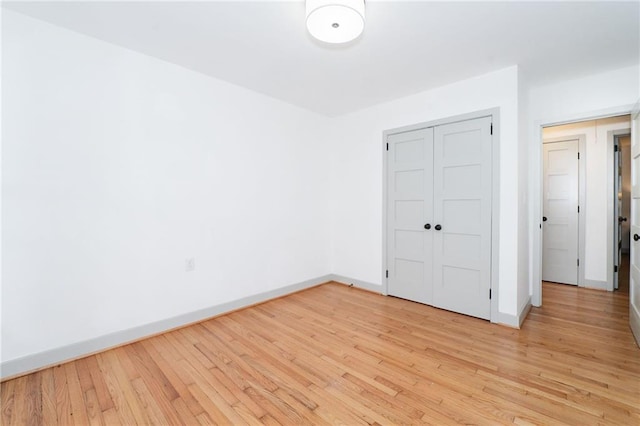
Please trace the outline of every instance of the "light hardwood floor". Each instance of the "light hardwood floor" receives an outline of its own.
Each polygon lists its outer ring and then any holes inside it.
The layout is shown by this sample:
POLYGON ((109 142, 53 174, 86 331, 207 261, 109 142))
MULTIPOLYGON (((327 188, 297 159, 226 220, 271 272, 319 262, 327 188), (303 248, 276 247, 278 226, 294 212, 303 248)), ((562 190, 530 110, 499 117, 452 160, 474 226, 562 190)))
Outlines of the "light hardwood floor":
POLYGON ((308 424, 503 424, 640 425, 640 353, 628 328, 628 295, 622 292, 610 293, 544 283, 544 308, 533 308, 521 331, 391 297, 387 297, 331 283, 152 338, 2 383, 2 425, 44 424, 308 424))

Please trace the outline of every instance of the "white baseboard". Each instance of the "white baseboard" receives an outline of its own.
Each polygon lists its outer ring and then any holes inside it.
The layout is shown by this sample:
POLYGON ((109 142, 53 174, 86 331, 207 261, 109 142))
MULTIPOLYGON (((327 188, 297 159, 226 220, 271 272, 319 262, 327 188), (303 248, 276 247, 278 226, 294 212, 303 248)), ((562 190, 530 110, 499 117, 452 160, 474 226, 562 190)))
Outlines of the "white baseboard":
MULTIPOLYGON (((531 303, 531 297, 528 298, 524 305, 519 309, 519 313, 515 315, 500 313, 498 318, 492 322, 519 329, 526 318, 532 306, 531 303)), ((331 280, 347 285, 352 285, 356 287, 378 293, 383 294, 383 290, 382 285, 359 280, 335 274, 330 274, 331 280)))
POLYGON ((382 294, 382 285, 372 283, 343 276, 334 274, 329 275, 331 281, 335 281, 343 284, 350 285, 370 291, 382 294))
POLYGON ((521 328, 532 307, 531 298, 531 296, 529 296, 524 304, 519 311, 518 320, 518 328, 521 328))
MULTIPOLYGON (((140 326, 108 334, 84 341, 68 345, 0 363, 0 380, 4 380, 84 357, 145 338, 179 328, 230 312, 332 281, 382 294, 382 285, 334 274, 329 274, 324 276, 279 288, 218 305, 140 326)), ((515 328, 520 328, 531 307, 531 299, 529 298, 517 315, 499 313, 499 317, 495 322, 515 328)), ((637 330, 640 336, 640 315, 635 317, 637 330)))
POLYGON ((263 302, 322 284, 337 279, 332 275, 326 275, 320 277, 261 293, 218 305, 180 315, 148 324, 100 336, 84 341, 56 348, 0 363, 0 380, 4 380, 39 370, 93 354, 178 328, 236 310, 263 302))
POLYGON ((495 323, 503 325, 514 328, 519 328, 519 319, 517 315, 502 313, 504 312, 498 312, 498 317, 495 323))
POLYGON ((595 289, 604 290, 608 290, 609 288, 609 284, 605 281, 595 280, 585 279, 584 282, 584 288, 595 289))
POLYGON ((517 315, 503 313, 501 312, 498 313, 499 316, 496 322, 497 323, 508 326, 513 328, 520 329, 529 312, 532 307, 531 301, 531 297, 529 296, 524 304, 520 308, 517 315))

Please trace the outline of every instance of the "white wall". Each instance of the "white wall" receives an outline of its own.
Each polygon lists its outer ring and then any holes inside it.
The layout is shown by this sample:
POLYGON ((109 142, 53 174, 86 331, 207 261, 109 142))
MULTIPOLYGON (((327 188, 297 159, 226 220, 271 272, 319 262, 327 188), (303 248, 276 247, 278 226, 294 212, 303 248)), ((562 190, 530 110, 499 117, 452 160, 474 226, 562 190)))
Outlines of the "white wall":
MULTIPOLYGON (((517 166, 518 174, 518 247, 517 310, 519 314, 523 313, 531 304, 530 277, 530 237, 529 233, 530 223, 528 186, 529 166, 528 149, 529 93, 530 89, 526 74, 519 68, 518 81, 518 162, 517 166)), ((518 318, 520 322, 524 319, 518 318)))
POLYGON ((325 135, 329 120, 307 111, 173 65, 4 10, 3 16, 2 205, 2 358, 4 362, 325 275, 329 273, 328 154, 325 135), (195 257, 196 271, 185 272, 185 258, 195 257))
POLYGON ((595 118, 613 108, 634 104, 638 99, 640 87, 640 66, 636 65, 598 74, 548 85, 535 87, 531 89, 529 102, 530 106, 530 117, 533 123, 549 125, 595 118))
POLYGON ((394 128, 496 107, 500 108, 500 178, 499 309, 502 314, 516 315, 518 283, 518 113, 518 67, 511 67, 502 70, 383 104, 335 119, 331 187, 332 225, 332 270, 336 274, 355 278, 381 286, 383 265, 382 252, 383 164, 382 131, 394 128))
MULTIPOLYGON (((2 124, 3 120, 1 119, 2 115, 3 94, 2 89, 3 73, 1 48, 0 51, 0 310, 2 306, 2 282, 3 270, 2 261, 3 257, 2 250, 2 224, 3 226, 2 213, 3 209, 2 204, 2 189, 3 185, 2 180, 2 165, 3 139, 4 129, 2 124)), ((0 6, 0 47, 2 46, 3 40, 2 22, 3 16, 3 8, 0 6)), ((2 358, 3 350, 2 339, 0 335, 0 361, 2 358)), ((2 315, 0 311, 0 334, 2 330, 2 315)))
POLYGON ((541 303, 540 283, 541 271, 540 230, 538 226, 541 216, 541 154, 542 126, 578 121, 629 112, 631 107, 640 98, 640 67, 637 65, 581 78, 533 88, 530 92, 529 103, 530 129, 530 177, 529 181, 530 195, 530 212, 532 218, 538 218, 530 222, 531 238, 532 300, 535 306, 541 303))

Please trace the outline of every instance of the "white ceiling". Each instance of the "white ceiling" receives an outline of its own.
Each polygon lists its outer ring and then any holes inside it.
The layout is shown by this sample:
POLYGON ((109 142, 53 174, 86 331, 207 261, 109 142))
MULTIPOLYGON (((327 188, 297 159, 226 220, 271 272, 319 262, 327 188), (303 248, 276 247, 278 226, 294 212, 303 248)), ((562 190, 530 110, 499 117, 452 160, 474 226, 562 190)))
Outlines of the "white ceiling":
POLYGON ((640 60, 640 2, 398 2, 368 1, 366 8, 367 21, 364 36, 346 46, 329 46, 315 41, 305 32, 305 2, 154 2, 65 2, 3 2, 4 7, 118 45, 159 58, 329 116, 334 116, 516 64, 520 65, 532 84, 541 84, 637 64, 640 60))

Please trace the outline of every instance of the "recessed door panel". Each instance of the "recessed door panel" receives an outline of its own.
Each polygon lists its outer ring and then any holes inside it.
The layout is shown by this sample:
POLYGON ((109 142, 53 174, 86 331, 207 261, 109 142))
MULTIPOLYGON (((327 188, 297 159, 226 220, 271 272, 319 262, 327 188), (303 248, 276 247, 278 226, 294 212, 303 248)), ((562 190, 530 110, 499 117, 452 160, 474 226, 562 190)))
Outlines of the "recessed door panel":
POLYGON ((418 159, 425 158, 425 149, 426 149, 423 138, 419 137, 417 139, 409 140, 401 142, 397 142, 394 147, 395 151, 395 160, 396 164, 404 164, 414 162, 418 159))
POLYGON ((466 193, 471 197, 482 189, 482 167, 478 164, 473 164, 471 165, 467 165, 444 167, 443 170, 443 187, 444 191, 458 193, 462 195, 466 193))
POLYGON ((442 238, 443 244, 442 250, 444 257, 453 258, 458 257, 462 259, 475 260, 480 260, 481 256, 481 239, 479 235, 447 233, 444 233, 442 238))
POLYGON ((394 229, 405 229, 412 230, 419 229, 425 215, 425 204, 424 200, 395 200, 395 208, 392 212, 394 221, 394 229))
MULTIPOLYGON (((483 147, 478 145, 476 141, 483 136, 481 130, 468 128, 459 132, 452 132, 447 134, 446 138, 440 141, 441 145, 441 152, 439 160, 443 167, 452 164, 476 163, 478 158, 482 156, 482 151, 483 147)), ((456 125, 457 123, 452 124, 456 125)))
POLYGON ((452 233, 468 235, 479 235, 478 232, 482 225, 482 200, 478 199, 469 199, 465 200, 453 199, 443 199, 438 203, 441 207, 442 223, 446 234, 452 233))
POLYGON ((403 298, 410 300, 424 302, 428 298, 427 289, 425 285, 425 274, 428 273, 425 269, 423 260, 415 261, 396 258, 392 268, 393 272, 394 290, 391 294, 403 298))
POLYGON ((398 199, 409 199, 420 200, 424 195, 425 188, 424 187, 424 170, 402 170, 400 171, 396 171, 395 176, 395 192, 398 199))
POLYGON ((419 231, 413 231, 395 230, 395 248, 396 258, 422 262, 424 259, 424 239, 423 232, 419 231))

